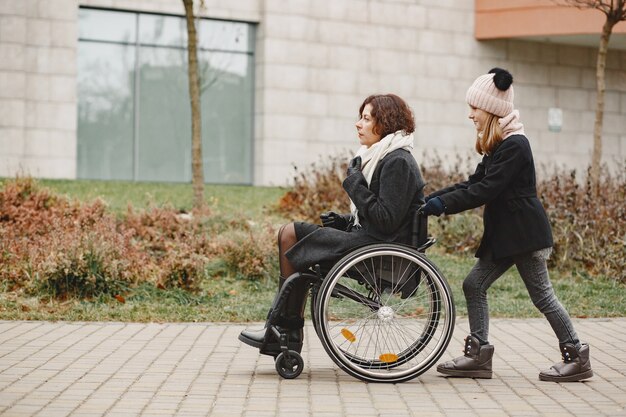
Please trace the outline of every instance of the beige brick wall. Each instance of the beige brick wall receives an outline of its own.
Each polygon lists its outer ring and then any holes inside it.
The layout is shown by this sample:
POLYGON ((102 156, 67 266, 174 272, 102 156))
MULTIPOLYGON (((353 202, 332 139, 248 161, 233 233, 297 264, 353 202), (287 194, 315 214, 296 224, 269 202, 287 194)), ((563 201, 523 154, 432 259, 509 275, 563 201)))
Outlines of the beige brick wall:
MULTIPOLYGON (((359 104, 370 93, 394 92, 407 99, 414 110, 418 126, 415 155, 420 161, 424 150, 453 160, 456 153, 471 154, 474 133, 464 101, 465 91, 474 78, 494 66, 507 67, 515 77, 516 107, 520 110, 539 165, 557 165, 585 169, 591 153, 595 100, 595 49, 518 40, 476 41, 473 36, 473 2, 466 0, 236 0, 208 0, 202 14, 216 18, 258 22, 256 53, 255 134, 255 183, 283 185, 291 179, 294 164, 301 168, 328 155, 357 148, 354 125, 359 104), (557 107, 563 110, 563 129, 557 133, 548 131, 548 108, 557 107)), ((18 169, 40 177, 71 178, 76 176, 76 73, 77 11, 79 5, 180 14, 184 13, 180 0, 0 0, 0 176, 13 175, 18 169)), ((604 156, 607 163, 626 156, 626 51, 609 51, 604 139, 604 156)))
MULTIPOLYGON (((473 3, 462 0, 436 1, 394 1, 390 0, 330 2, 326 6, 312 0, 292 1, 267 0, 261 12, 257 53, 257 92, 256 181, 261 184, 282 184, 291 177, 292 165, 303 167, 330 153, 357 149, 353 125, 358 107, 366 95, 373 93, 394 92, 407 99, 413 108, 418 124, 415 156, 421 161, 423 151, 435 152, 452 162, 458 153, 471 154, 475 132, 467 117, 467 107, 464 101, 466 89, 476 76, 495 66, 507 67, 515 75, 516 103, 535 151, 537 164, 550 168, 561 166, 584 169, 590 159, 595 105, 595 50, 589 48, 513 40, 478 42, 473 38, 473 3), (563 126, 561 132, 549 132, 548 109, 552 107, 562 108, 563 126)), ((604 154, 606 163, 626 156, 626 105, 626 52, 611 50, 607 72, 607 99, 604 129, 604 154)))
MULTIPOLYGON (((211 17, 222 19, 240 20, 256 22, 259 21, 260 14, 259 13, 262 1, 257 0, 204 0, 205 8, 203 9, 196 8, 198 14, 207 15, 211 17)), ((82 6, 87 6, 116 9, 184 15, 184 9, 182 0, 74 0, 82 6)), ((199 6, 199 0, 194 2, 199 6)))
POLYGON ((77 9, 75 0, 36 1, 32 0, 15 1, 0 0, 0 176, 12 176, 17 173, 50 178, 74 178, 76 174, 76 78, 77 9))

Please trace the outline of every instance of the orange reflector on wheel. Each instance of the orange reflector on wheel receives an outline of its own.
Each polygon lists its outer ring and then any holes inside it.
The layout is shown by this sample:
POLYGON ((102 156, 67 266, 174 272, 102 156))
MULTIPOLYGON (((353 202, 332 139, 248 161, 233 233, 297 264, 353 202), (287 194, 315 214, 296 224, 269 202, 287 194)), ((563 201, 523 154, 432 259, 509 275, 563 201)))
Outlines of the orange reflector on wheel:
POLYGON ((390 353, 384 353, 379 356, 379 360, 382 362, 389 363, 395 362, 398 360, 398 356, 396 354, 390 353))
POLYGON ((352 343, 356 341, 356 337, 355 336, 352 332, 345 328, 344 327, 341 331, 341 333, 344 337, 347 340, 352 343))

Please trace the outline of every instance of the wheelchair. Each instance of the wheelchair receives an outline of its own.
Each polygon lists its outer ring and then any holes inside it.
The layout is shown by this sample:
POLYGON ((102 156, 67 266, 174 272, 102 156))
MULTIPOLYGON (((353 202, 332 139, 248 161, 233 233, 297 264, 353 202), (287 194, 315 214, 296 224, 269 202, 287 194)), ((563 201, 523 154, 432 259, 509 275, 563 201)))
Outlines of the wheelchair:
POLYGON ((434 263, 425 255, 425 250, 437 241, 427 235, 427 217, 418 210, 414 215, 410 245, 395 243, 377 243, 358 248, 346 254, 337 263, 325 269, 317 265, 309 272, 294 274, 287 279, 272 303, 265 329, 267 343, 259 344, 260 353, 274 356, 276 370, 281 377, 288 379, 296 378, 303 371, 304 363, 301 354, 302 340, 295 340, 285 328, 303 327, 305 306, 310 293, 310 304, 313 326, 325 350, 336 365, 350 375, 363 381, 397 383, 410 380, 427 371, 444 353, 452 337, 455 319, 453 296, 445 278, 434 263), (288 304, 295 305, 301 314, 285 326, 285 312, 288 304))

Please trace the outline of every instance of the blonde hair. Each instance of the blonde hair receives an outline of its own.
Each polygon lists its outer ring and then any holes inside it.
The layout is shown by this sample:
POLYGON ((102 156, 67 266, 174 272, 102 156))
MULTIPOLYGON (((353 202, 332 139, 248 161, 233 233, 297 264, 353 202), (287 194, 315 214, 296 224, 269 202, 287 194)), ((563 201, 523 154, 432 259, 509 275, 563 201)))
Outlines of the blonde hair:
POLYGON ((485 154, 490 155, 503 140, 503 131, 499 123, 499 119, 500 117, 490 113, 486 121, 484 129, 478 133, 476 140, 475 149, 481 155, 485 154))

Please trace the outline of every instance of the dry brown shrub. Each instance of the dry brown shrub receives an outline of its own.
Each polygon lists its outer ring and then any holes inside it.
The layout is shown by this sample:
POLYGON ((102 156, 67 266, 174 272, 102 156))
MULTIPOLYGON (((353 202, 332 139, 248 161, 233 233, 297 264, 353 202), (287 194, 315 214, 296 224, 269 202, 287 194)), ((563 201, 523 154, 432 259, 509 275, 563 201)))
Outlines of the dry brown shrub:
POLYGON ((342 187, 342 182, 345 176, 349 158, 346 154, 332 157, 327 160, 322 160, 309 166, 303 171, 299 171, 297 167, 294 167, 295 172, 292 189, 284 194, 279 201, 277 209, 281 214, 304 221, 319 223, 319 216, 322 212, 331 210, 342 213, 350 212, 349 201, 342 187))
POLYGON ((120 219, 109 213, 103 201, 83 203, 54 195, 31 178, 18 178, 4 183, 0 194, 0 279, 5 289, 29 291, 64 299, 70 297, 89 298, 105 294, 116 296, 140 283, 149 282, 161 288, 174 287, 196 292, 207 275, 207 265, 219 258, 223 259, 236 275, 253 280, 269 276, 276 271, 275 238, 274 230, 268 227, 251 227, 249 221, 240 219, 225 219, 215 215, 209 210, 181 213, 170 207, 154 207, 137 212, 131 206, 120 219))
POLYGON ((452 162, 445 161, 436 153, 432 154, 424 152, 420 161, 420 166, 423 178, 426 184, 424 190, 425 196, 435 191, 459 182, 467 180, 468 174, 473 172, 477 159, 468 155, 464 156, 457 155, 452 162))
POLYGON ((127 234, 118 232, 116 219, 107 213, 104 203, 100 199, 86 205, 53 195, 47 189, 38 187, 32 178, 19 178, 14 181, 6 182, 0 194, 0 222, 3 232, 0 249, 5 260, 0 271, 0 279, 9 285, 30 290, 41 289, 54 296, 62 298, 70 296, 88 297, 101 293, 114 294, 133 284, 140 275, 149 274, 149 265, 127 234))
POLYGON ((225 265, 230 272, 242 278, 250 280, 269 280, 270 278, 278 276, 278 257, 276 243, 276 232, 273 227, 268 224, 263 227, 233 233, 222 241, 220 258, 224 261, 225 265))
POLYGON ((589 182, 581 183, 575 171, 566 172, 557 172, 538 184, 538 191, 550 219, 555 240, 553 262, 562 269, 580 269, 591 275, 605 275, 618 281, 626 283, 626 161, 612 175, 604 166, 598 187, 593 187, 589 182))

